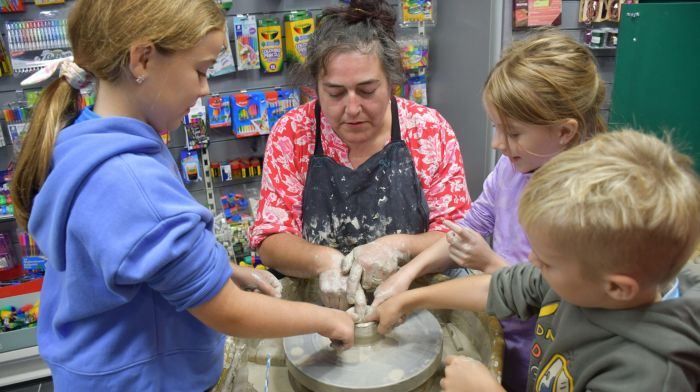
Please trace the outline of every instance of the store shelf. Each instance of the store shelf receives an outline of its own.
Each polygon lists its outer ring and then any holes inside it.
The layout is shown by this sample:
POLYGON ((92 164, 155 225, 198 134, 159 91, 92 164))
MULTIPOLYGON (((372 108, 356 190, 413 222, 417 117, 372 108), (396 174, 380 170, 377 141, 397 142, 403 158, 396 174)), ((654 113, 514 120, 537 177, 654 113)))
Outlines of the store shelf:
POLYGON ((597 47, 586 45, 592 52, 595 56, 600 57, 612 57, 616 56, 617 52, 617 47, 611 47, 605 46, 601 47, 597 47))
MULTIPOLYGON (((36 327, 30 327, 0 333, 0 387, 47 377, 51 375, 50 371, 39 355, 36 337, 36 327)), ((21 307, 26 304, 35 303, 39 298, 39 292, 43 282, 43 278, 36 278, 0 288, 0 307, 9 306, 21 307)), ((22 278, 27 278, 33 276, 29 274, 22 278)))
POLYGON ((237 178, 233 180, 229 181, 218 182, 214 182, 213 189, 223 188, 243 184, 256 183, 261 181, 262 176, 252 176, 244 178, 237 178))
MULTIPOLYGON (((238 178, 228 181, 222 181, 216 180, 213 184, 213 188, 216 189, 230 187, 245 184, 260 182, 263 176, 251 176, 244 178, 238 178)), ((203 181, 192 184, 185 185, 190 192, 205 191, 203 181)))
POLYGON ((5 222, 14 221, 15 219, 14 215, 0 215, 0 222, 5 222))
POLYGON ((43 378, 50 376, 51 372, 45 362, 40 358, 37 345, 32 347, 1 353, 0 354, 0 387, 43 378))

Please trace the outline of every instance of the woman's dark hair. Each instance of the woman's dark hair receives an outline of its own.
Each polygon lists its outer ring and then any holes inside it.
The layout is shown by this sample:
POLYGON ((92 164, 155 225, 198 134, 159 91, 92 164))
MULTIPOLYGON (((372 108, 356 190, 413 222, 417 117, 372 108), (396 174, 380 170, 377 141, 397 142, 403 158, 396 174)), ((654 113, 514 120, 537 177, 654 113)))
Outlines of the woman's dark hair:
POLYGON ((390 86, 401 84, 405 78, 401 64, 400 49, 395 39, 395 32, 396 16, 393 8, 384 0, 352 0, 348 6, 327 8, 323 10, 317 28, 310 40, 307 50, 306 62, 295 71, 297 82, 314 85, 325 68, 330 58, 336 54, 356 51, 365 54, 375 53, 379 59, 390 86))

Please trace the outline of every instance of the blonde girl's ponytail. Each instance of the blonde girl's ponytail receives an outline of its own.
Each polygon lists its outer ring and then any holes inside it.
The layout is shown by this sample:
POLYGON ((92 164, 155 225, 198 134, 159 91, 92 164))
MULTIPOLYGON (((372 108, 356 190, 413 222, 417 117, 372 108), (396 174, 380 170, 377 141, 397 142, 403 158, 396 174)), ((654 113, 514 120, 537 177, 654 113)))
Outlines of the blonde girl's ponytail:
POLYGON ((42 92, 38 101, 34 106, 26 134, 22 142, 22 148, 19 153, 15 174, 11 184, 11 195, 13 200, 15 217, 20 226, 27 229, 34 198, 43 184, 49 172, 55 143, 59 132, 79 114, 78 103, 79 91, 73 88, 62 76, 48 85, 42 92))

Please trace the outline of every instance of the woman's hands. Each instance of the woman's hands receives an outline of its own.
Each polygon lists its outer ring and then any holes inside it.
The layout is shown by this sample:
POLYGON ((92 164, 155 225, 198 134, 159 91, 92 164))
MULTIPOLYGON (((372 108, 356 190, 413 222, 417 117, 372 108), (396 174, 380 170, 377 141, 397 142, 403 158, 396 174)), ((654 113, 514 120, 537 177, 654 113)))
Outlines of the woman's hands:
MULTIPOLYGON (((342 259, 341 271, 347 275, 347 303, 355 305, 351 312, 358 322, 363 321, 372 309, 367 307, 365 291, 373 291, 379 286, 384 284, 386 280, 392 277, 398 269, 398 266, 407 260, 408 255, 400 250, 398 244, 392 244, 392 238, 399 238, 394 236, 386 236, 369 243, 358 246, 342 259)), ((394 295, 386 290, 391 291, 390 284, 385 284, 385 294, 394 295)), ((392 281, 397 282, 398 278, 392 281)))
POLYGON ((268 271, 255 269, 254 268, 239 266, 231 262, 230 264, 233 271, 231 278, 238 287, 244 290, 258 291, 263 294, 281 299, 282 290, 282 286, 278 279, 268 271))
POLYGON ((349 306, 347 298, 347 276, 342 272, 341 265, 344 256, 341 252, 329 247, 325 247, 323 254, 319 254, 327 265, 327 268, 319 274, 319 284, 321 299, 322 303, 326 306, 342 310, 346 310, 349 306))
POLYGON ((343 260, 342 265, 343 272, 348 274, 348 293, 354 293, 360 284, 364 290, 373 290, 378 287, 381 283, 398 269, 399 264, 406 261, 408 255, 400 251, 395 247, 384 243, 380 239, 369 243, 355 247, 343 260))

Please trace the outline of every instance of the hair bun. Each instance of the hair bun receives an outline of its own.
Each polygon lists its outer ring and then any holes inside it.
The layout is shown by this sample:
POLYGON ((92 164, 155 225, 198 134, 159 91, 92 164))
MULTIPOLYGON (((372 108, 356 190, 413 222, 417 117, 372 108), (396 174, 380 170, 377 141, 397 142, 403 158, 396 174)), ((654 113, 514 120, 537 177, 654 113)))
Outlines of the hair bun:
POLYGON ((396 15, 392 6, 387 3, 386 0, 351 0, 346 13, 346 20, 350 23, 357 23, 363 21, 373 21, 380 26, 387 34, 393 38, 395 37, 395 33, 396 15))

